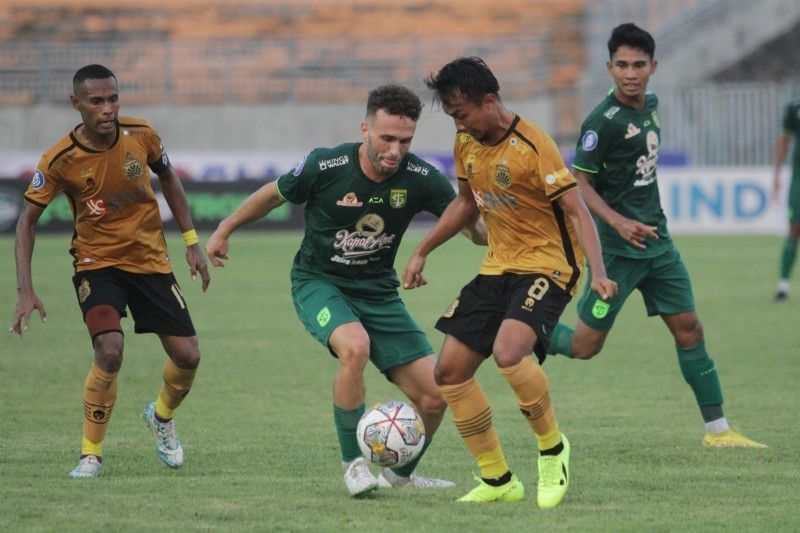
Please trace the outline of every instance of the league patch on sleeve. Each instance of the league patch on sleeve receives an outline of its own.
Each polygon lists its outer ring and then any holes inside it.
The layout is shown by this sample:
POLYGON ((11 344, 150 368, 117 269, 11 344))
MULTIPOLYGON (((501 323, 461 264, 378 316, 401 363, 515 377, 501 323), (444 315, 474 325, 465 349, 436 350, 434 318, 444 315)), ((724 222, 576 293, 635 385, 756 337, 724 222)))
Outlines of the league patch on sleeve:
POLYGON ((307 154, 299 161, 292 171, 293 176, 299 176, 303 169, 307 158, 307 154))
POLYGON ((37 169, 34 174, 32 180, 32 186, 34 190, 39 190, 45 185, 46 181, 44 175, 37 169))
POLYGON ((582 149, 587 152, 593 150, 598 144, 598 136, 596 132, 591 130, 587 130, 584 134, 581 141, 582 145, 582 149))

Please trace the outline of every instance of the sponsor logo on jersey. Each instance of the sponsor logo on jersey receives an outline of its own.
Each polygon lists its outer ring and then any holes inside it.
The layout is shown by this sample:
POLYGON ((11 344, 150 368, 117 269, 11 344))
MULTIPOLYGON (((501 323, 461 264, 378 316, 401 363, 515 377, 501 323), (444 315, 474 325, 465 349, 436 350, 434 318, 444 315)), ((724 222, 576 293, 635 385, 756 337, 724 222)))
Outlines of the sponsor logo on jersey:
POLYGON ((587 152, 595 149, 598 143, 598 136, 596 132, 592 130, 587 130, 584 134, 581 141, 582 149, 587 152))
POLYGON ((84 303, 91 293, 91 288, 89 283, 87 279, 83 279, 78 288, 78 295, 80 303, 84 303))
POLYGON ((369 197, 368 203, 372 205, 381 205, 384 203, 384 199, 379 196, 369 197))
POLYGON ((469 142, 473 140, 472 136, 466 133, 460 133, 457 135, 457 139, 459 143, 464 144, 469 142))
POLYGON ((294 168, 293 167, 292 174, 295 176, 299 176, 303 169, 307 158, 307 154, 298 162, 294 168))
POLYGON ((659 120, 657 114, 658 113, 654 110, 651 114, 652 119, 655 126, 660 128, 659 120))
POLYGON ((545 178, 546 183, 549 185, 553 185, 559 180, 569 175, 569 170, 565 167, 552 174, 548 174, 545 178))
POLYGON ((612 106, 603 114, 606 118, 611 119, 615 116, 616 113, 620 110, 620 106, 612 106))
POLYGON ((325 160, 318 161, 319 169, 324 170, 341 166, 345 165, 349 163, 349 155, 343 155, 338 157, 325 160))
POLYGON ((37 169, 34 173, 32 180, 32 186, 34 190, 38 190, 42 188, 46 182, 44 175, 37 169))
POLYGON ((378 214, 368 213, 361 218, 356 224, 356 230, 359 234, 367 236, 375 236, 383 232, 385 225, 384 221, 378 214))
POLYGON ((528 153, 530 149, 526 143, 520 142, 517 138, 513 137, 509 140, 509 145, 516 149, 519 152, 524 155, 528 153))
POLYGON ((625 134, 624 139, 629 139, 641 133, 641 129, 637 127, 633 124, 632 123, 628 123, 626 136, 625 134))
POLYGON ((131 153, 127 153, 126 160, 123 166, 123 171, 126 178, 130 180, 134 181, 143 176, 144 174, 144 167, 139 160, 134 157, 131 153))
POLYGON ((454 315, 455 311, 460 303, 460 299, 455 299, 445 311, 442 316, 444 318, 450 318, 454 315))
POLYGON ((359 207, 363 205, 363 202, 359 201, 355 193, 353 192, 347 192, 342 199, 337 201, 336 204, 337 205, 345 207, 359 207))
POLYGON ((429 174, 429 168, 422 165, 413 163, 414 162, 409 161, 407 166, 407 170, 413 172, 426 176, 429 174))
POLYGON ((398 209, 402 208, 406 205, 407 199, 407 189, 391 189, 389 198, 391 207, 398 209))
POLYGON ((322 327, 326 326, 329 322, 332 316, 329 308, 325 305, 319 312, 316 317, 318 324, 322 327))
POLYGON ((384 234, 385 222, 378 214, 370 213, 365 215, 356 223, 355 231, 351 232, 345 229, 339 230, 336 234, 333 246, 334 250, 340 250, 342 255, 331 256, 331 261, 350 265, 361 265, 367 263, 367 259, 360 259, 377 253, 385 249, 391 248, 396 239, 395 234, 384 234))
POLYGON ((636 179, 633 185, 636 187, 647 186, 654 182, 656 178, 656 168, 659 152, 659 141, 657 133, 651 130, 646 133, 646 144, 648 153, 639 157, 636 163, 637 170, 635 174, 641 177, 636 179))
POLYGON ((90 214, 99 216, 103 215, 106 211, 103 200, 101 199, 93 200, 91 199, 86 202, 86 204, 89 210, 90 214))
POLYGON ((464 161, 464 167, 467 173, 467 177, 471 177, 473 172, 473 166, 478 157, 475 154, 471 153, 467 155, 464 161))
POLYGON ((512 180, 509 166, 505 160, 496 166, 494 178, 495 184, 501 188, 505 189, 511 186, 512 180))
POLYGON ((472 189, 473 194, 475 201, 479 208, 482 208, 486 211, 498 211, 504 208, 510 210, 515 211, 520 208, 519 204, 513 194, 502 192, 498 192, 476 189, 472 189))

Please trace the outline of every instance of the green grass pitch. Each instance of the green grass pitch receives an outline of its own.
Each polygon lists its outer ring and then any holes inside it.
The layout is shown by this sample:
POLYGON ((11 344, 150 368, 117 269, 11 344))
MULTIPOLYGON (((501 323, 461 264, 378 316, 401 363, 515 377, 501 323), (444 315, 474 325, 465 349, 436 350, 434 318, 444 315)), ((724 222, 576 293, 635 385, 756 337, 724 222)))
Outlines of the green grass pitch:
MULTIPOLYGON (((203 359, 195 386, 175 419, 187 455, 183 469, 170 470, 157 459, 151 438, 140 421, 141 408, 159 391, 164 354, 155 335, 133 335, 131 319, 123 320, 126 343, 118 397, 106 441, 104 474, 97 480, 69 480, 66 475, 75 465, 80 444, 82 387, 92 354, 70 282, 69 235, 40 235, 34 255, 34 281, 48 312, 47 325, 35 318, 22 341, 7 333, 0 343, 0 530, 98 531, 102 530, 419 531, 783 531, 799 529, 800 458, 797 384, 800 380, 800 292, 783 304, 772 303, 780 243, 779 237, 685 237, 677 240, 691 274, 708 347, 721 373, 727 417, 749 436, 771 445, 767 450, 706 450, 700 447, 704 427, 690 390, 681 377, 669 332, 658 318, 647 319, 638 293, 631 297, 601 355, 589 362, 552 358, 545 363, 559 423, 573 445, 571 489, 563 505, 551 511, 535 508, 535 443, 529 428, 518 412, 513 394, 489 361, 477 375, 494 408, 495 423, 510 464, 527 488, 526 503, 479 506, 457 505, 453 500, 473 487, 472 472, 478 472, 448 413, 419 472, 455 480, 457 488, 443 491, 383 490, 357 502, 346 496, 331 415, 331 384, 336 362, 302 329, 290 301, 288 271, 301 237, 295 233, 241 233, 234 236, 229 266, 214 270, 212 284, 206 295, 189 279, 179 235, 169 235, 177 274, 198 330, 203 359)), ((443 338, 432 324, 477 270, 483 251, 459 236, 428 259, 428 286, 402 295, 438 350, 443 338)), ((0 237, 0 296, 9 325, 14 303, 13 239, 0 237)), ((367 403, 401 397, 399 392, 368 366, 367 403)), ((400 269, 420 233, 411 233, 397 258, 400 269)), ((562 317, 568 324, 575 321, 574 303, 562 317)))

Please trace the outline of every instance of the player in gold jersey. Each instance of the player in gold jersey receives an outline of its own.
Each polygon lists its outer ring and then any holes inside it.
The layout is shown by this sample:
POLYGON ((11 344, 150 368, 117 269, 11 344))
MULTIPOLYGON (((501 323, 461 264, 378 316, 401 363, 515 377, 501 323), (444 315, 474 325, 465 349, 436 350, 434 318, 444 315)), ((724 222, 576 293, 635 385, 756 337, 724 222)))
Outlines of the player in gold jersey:
POLYGON ((118 115, 119 94, 116 76, 102 65, 89 65, 78 70, 73 77, 72 107, 81 114, 82 122, 43 156, 25 195, 26 203, 17 225, 15 246, 18 300, 10 331, 22 336, 35 308, 44 322, 47 314, 33 287, 31 268, 35 227, 43 211, 58 194, 65 193, 73 210, 75 230, 70 251, 74 258, 75 273, 73 283, 94 350, 94 363, 85 381, 83 434, 80 463, 69 475, 74 478, 96 477, 101 471, 103 442, 117 394, 117 376, 122 363, 123 337, 120 321, 129 306, 137 333, 157 333, 168 356, 163 372, 163 385, 157 400, 146 405, 142 416, 148 428, 153 432, 158 456, 171 467, 181 467, 184 453, 175 433, 172 414, 190 390, 200 358, 196 334, 183 297, 173 275, 148 167, 158 176, 164 196, 187 242, 186 257, 193 280, 199 272, 205 292, 211 279, 200 248, 183 188, 163 149, 158 133, 146 121, 118 115))
POLYGON ((516 115, 501 102, 498 82, 485 63, 477 57, 455 59, 425 81, 456 126, 455 158, 459 189, 457 195, 431 231, 416 248, 404 272, 404 287, 410 289, 427 283, 422 273, 427 254, 461 230, 480 211, 487 227, 489 247, 478 276, 468 283, 435 326, 447 335, 435 369, 435 379, 453 414, 455 425, 482 470, 478 486, 459 500, 463 502, 521 501, 524 497, 524 486, 509 469, 492 422, 491 407, 473 376, 483 361, 491 355, 515 393, 520 408, 536 436, 539 451, 537 504, 544 509, 560 504, 569 486, 569 442, 559 430, 551 403, 546 375, 530 356, 532 350, 542 362, 559 317, 575 291, 585 254, 593 274, 592 287, 607 299, 616 294, 616 284, 606 277, 597 233, 591 217, 554 142, 538 126, 516 115))

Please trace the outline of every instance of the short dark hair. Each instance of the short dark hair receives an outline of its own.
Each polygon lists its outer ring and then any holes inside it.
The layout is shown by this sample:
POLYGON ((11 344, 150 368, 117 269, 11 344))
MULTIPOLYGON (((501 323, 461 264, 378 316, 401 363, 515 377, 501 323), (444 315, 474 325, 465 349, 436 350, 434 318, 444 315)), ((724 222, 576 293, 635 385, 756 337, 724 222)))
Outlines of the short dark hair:
POLYGON ((425 85, 434 92, 434 100, 446 105, 454 95, 459 94, 468 101, 479 103, 488 94, 493 94, 499 98, 499 84, 496 78, 482 58, 475 56, 469 57, 459 57, 442 67, 436 75, 432 74, 424 80, 425 85))
POLYGON ((116 78, 112 71, 106 67, 98 64, 91 64, 81 68, 77 71, 75 73, 73 77, 73 91, 76 91, 81 84, 88 79, 102 79, 113 78, 116 82, 116 78))
POLYGON ((367 102, 366 116, 369 118, 374 117, 378 110, 383 110, 388 114, 410 118, 416 122, 419 118, 423 105, 421 101, 417 95, 409 89, 403 86, 395 84, 387 84, 376 88, 370 91, 367 102))
POLYGON ((624 45, 641 50, 647 54, 653 60, 655 49, 655 41, 650 33, 642 29, 633 23, 623 23, 612 30, 611 36, 608 42, 609 57, 612 57, 619 47, 624 45))

